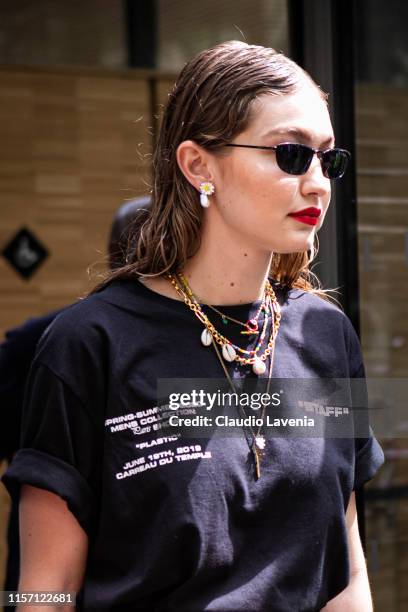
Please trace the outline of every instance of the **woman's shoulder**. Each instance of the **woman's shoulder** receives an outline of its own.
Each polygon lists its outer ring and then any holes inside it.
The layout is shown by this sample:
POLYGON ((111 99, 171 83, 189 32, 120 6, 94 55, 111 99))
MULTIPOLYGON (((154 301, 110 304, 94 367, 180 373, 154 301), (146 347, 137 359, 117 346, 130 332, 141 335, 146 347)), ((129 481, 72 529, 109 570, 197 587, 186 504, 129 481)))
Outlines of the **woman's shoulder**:
POLYGON ((62 332, 82 333, 83 331, 91 326, 107 324, 111 318, 110 314, 113 306, 131 309, 137 312, 138 300, 137 291, 132 291, 132 282, 125 280, 118 280, 111 283, 99 291, 80 298, 60 311, 53 321, 52 326, 53 330, 58 330, 62 332))
POLYGON ((316 339, 327 338, 332 338, 333 341, 341 336, 343 338, 349 353, 360 353, 360 344, 358 336, 354 326, 350 318, 338 305, 323 298, 318 293, 297 288, 283 289, 282 301, 283 311, 293 325, 297 324, 303 327, 307 326, 307 329, 315 335, 316 339))
POLYGON ((59 336, 60 339, 66 338, 68 339, 84 337, 84 333, 95 327, 97 323, 103 320, 104 312, 103 304, 97 294, 78 299, 78 300, 60 310, 50 323, 43 334, 41 339, 59 336))
POLYGON ((341 333, 345 338, 346 343, 350 345, 354 345, 359 342, 354 326, 349 317, 340 306, 324 298, 316 292, 297 288, 283 288, 281 304, 287 317, 304 325, 307 325, 319 334, 341 333))
POLYGON ((43 333, 37 346, 37 355, 47 355, 47 360, 52 359, 62 352, 70 352, 74 354, 85 349, 89 352, 100 352, 101 346, 110 338, 115 336, 121 328, 125 328, 127 324, 125 317, 126 307, 134 313, 137 309, 137 299, 130 295, 125 283, 115 282, 98 292, 91 294, 78 300, 59 311, 43 333), (115 306, 123 306, 119 309, 115 306))
MULTIPOLYGON (((326 299, 316 291, 303 289, 295 287, 284 287, 280 285, 276 285, 282 296, 282 300, 285 305, 290 306, 293 310, 304 311, 313 310, 320 313, 329 314, 341 320, 347 317, 341 307, 333 301, 326 299)), ((327 296, 331 296, 329 292, 327 296)))

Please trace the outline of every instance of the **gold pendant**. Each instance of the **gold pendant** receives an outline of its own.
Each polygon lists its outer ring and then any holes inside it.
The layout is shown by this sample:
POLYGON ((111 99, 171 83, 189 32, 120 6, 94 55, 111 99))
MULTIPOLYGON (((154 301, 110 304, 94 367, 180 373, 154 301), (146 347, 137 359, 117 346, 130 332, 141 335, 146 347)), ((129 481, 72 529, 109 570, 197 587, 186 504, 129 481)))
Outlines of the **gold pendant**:
POLYGON ((257 481, 261 475, 261 464, 260 466, 262 456, 262 452, 265 447, 265 440, 263 436, 257 436, 254 441, 252 445, 252 451, 254 456, 255 464, 255 474, 257 481))
POLYGON ((255 449, 254 453, 255 461, 256 477, 257 481, 259 479, 261 475, 260 464, 260 459, 257 450, 255 449))

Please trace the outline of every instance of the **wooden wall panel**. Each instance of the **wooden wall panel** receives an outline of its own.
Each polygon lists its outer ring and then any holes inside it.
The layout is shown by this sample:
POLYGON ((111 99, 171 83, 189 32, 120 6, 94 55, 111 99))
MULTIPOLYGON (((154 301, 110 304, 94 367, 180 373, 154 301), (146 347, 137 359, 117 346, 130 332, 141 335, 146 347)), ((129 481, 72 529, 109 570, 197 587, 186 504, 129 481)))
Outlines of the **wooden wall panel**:
POLYGON ((0 246, 1 250, 22 226, 28 226, 50 251, 50 256, 28 281, 21 279, 4 259, 0 257, 0 333, 26 319, 71 302, 92 286, 94 280, 87 279, 87 268, 95 262, 105 260, 107 236, 114 211, 124 201, 147 193, 150 185, 151 113, 148 87, 145 75, 134 72, 102 73, 89 71, 11 70, 3 67, 0 71, 0 119, 3 137, 0 152, 0 246))

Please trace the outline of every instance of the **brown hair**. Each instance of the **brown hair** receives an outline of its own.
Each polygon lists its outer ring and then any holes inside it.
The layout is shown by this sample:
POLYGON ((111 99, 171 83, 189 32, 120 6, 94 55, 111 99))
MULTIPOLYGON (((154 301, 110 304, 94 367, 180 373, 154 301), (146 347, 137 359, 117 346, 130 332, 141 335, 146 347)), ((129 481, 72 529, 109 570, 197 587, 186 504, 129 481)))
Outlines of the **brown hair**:
MULTIPOLYGON (((196 190, 185 178, 177 164, 176 151, 181 142, 191 139, 201 146, 215 153, 246 128, 251 118, 252 102, 261 95, 269 93, 279 95, 290 94, 306 81, 318 88, 310 76, 293 61, 272 49, 236 41, 229 41, 202 52, 185 65, 169 95, 153 160, 154 178, 151 213, 141 228, 132 253, 128 253, 126 265, 111 273, 93 289, 93 293, 100 290, 115 279, 139 276, 162 276, 165 272, 183 269, 185 262, 199 250, 203 211, 196 190)), ((337 302, 322 289, 318 279, 309 268, 318 251, 318 240, 316 235, 314 247, 307 252, 273 255, 270 275, 284 286, 295 287, 317 294, 324 299, 337 302)), ((326 95, 319 89, 322 96, 326 100, 326 95)))

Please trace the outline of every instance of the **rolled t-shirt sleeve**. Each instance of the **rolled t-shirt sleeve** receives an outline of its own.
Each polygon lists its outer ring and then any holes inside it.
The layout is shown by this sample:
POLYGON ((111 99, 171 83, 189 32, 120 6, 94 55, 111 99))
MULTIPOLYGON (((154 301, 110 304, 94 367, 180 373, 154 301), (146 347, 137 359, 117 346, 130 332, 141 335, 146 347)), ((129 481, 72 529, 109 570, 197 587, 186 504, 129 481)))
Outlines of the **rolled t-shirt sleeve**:
POLYGON ((46 365, 35 361, 31 369, 25 393, 21 446, 3 477, 3 481, 11 496, 18 498, 21 485, 26 484, 45 489, 58 495, 67 502, 68 507, 85 531, 90 535, 97 510, 97 496, 100 458, 97 426, 82 401, 68 385, 46 365))
POLYGON ((357 489, 374 477, 384 462, 384 453, 379 443, 375 437, 370 426, 370 434, 368 438, 362 439, 356 438, 355 441, 356 454, 355 459, 355 465, 354 484, 353 489, 357 489))

